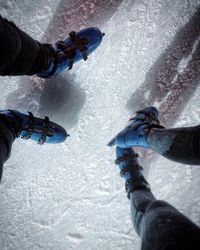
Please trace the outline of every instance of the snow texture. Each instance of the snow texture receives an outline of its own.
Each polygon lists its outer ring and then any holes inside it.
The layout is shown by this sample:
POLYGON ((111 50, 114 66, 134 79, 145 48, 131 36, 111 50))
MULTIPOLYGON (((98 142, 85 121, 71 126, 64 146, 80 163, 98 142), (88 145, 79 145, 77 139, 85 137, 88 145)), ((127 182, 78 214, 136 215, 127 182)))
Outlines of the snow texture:
MULTIPOLYGON (((131 224, 129 203, 124 190, 124 183, 118 174, 118 170, 113 163, 115 157, 114 150, 106 146, 109 140, 125 126, 128 119, 138 109, 153 105, 159 108, 161 121, 168 127, 197 125, 200 121, 200 73, 200 0, 59 0, 0 0, 1 14, 16 23, 19 27, 38 40, 50 43, 65 38, 69 31, 91 26, 96 26, 106 33, 102 44, 96 52, 90 56, 88 62, 76 64, 73 70, 50 80, 42 80, 35 77, 1 77, 1 96, 0 103, 1 109, 16 109, 22 111, 31 111, 40 116, 49 115, 51 119, 64 126, 72 136, 65 143, 55 146, 49 145, 39 146, 30 141, 26 142, 19 139, 14 143, 11 157, 4 166, 4 173, 0 189, 0 250, 44 249, 59 250, 77 249, 84 250, 123 250, 140 248, 140 241, 131 224)), ((200 226, 200 168, 196 166, 188 166, 172 162, 149 151, 140 150, 141 163, 144 167, 153 191, 156 197, 168 201, 200 226)))

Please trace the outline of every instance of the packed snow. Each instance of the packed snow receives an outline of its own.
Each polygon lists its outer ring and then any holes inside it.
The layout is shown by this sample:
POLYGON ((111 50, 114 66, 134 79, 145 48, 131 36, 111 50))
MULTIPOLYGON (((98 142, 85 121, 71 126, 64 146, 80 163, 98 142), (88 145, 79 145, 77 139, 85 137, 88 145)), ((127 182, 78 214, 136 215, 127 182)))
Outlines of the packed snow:
MULTIPOLYGON (((0 103, 1 109, 14 109, 22 111, 31 111, 38 116, 48 115, 53 120, 66 128, 71 137, 61 144, 40 146, 30 141, 16 140, 13 146, 11 158, 4 164, 4 172, 0 188, 0 250, 39 250, 48 250, 117 250, 140 249, 140 239, 136 234, 131 223, 129 201, 126 197, 123 180, 119 176, 117 167, 113 163, 115 156, 114 148, 109 148, 105 145, 126 125, 129 118, 135 111, 150 105, 156 106, 160 112, 160 120, 166 127, 189 126, 200 124, 200 21, 200 0, 83 0, 0 0, 0 9, 3 16, 13 21, 22 29, 37 40, 50 43, 65 38, 70 31, 92 26, 98 27, 106 34, 101 45, 89 58, 86 62, 77 63, 70 72, 65 71, 59 76, 46 81, 35 77, 0 77, 1 85, 1 96, 0 103)), ((150 151, 140 150, 141 161, 155 196, 169 202, 200 226, 200 167, 184 165, 172 162, 150 151)))

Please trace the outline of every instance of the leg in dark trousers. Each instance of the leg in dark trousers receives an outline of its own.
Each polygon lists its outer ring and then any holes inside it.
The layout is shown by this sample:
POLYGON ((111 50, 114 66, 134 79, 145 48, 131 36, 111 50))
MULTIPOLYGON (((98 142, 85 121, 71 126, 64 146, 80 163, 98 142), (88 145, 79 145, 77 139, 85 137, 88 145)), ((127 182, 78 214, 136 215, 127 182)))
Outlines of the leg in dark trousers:
POLYGON ((108 145, 111 146, 116 145, 122 148, 139 147, 143 147, 148 148, 171 160, 181 163, 195 165, 200 165, 200 125, 191 127, 185 127, 166 129, 161 125, 158 119, 159 111, 154 107, 148 107, 144 109, 139 111, 138 111, 134 117, 129 120, 129 125, 110 141, 108 145))
POLYGON ((3 171, 3 165, 6 160, 10 157, 11 149, 12 145, 14 141, 17 136, 16 131, 10 120, 0 114, 0 182, 2 177, 3 171))
POLYGON ((141 250, 169 250, 200 249, 200 229, 191 221, 172 206, 166 202, 155 199, 151 192, 142 189, 140 190, 136 190, 130 194, 131 211, 131 215, 133 223, 137 233, 141 238, 141 250))
POLYGON ((5 161, 9 158, 11 147, 6 146, 8 145, 5 140, 1 135, 0 137, 0 182, 2 177, 3 171, 3 165, 5 161))
POLYGON ((1 57, 0 64, 0 75, 32 75, 40 72, 47 69, 55 52, 51 45, 47 44, 42 44, 32 38, 24 32, 18 28, 15 24, 5 19, 0 16, 0 53, 1 57))
POLYGON ((26 140, 30 139, 36 142, 41 145, 45 143, 50 143, 54 145, 56 143, 60 143, 66 140, 67 137, 69 136, 64 128, 54 122, 50 121, 48 117, 43 118, 35 117, 31 112, 27 112, 30 114, 25 114, 18 111, 12 110, 1 110, 0 113, 0 180, 1 180, 3 169, 3 165, 5 161, 9 158, 11 152, 11 148, 13 143, 16 138, 20 137, 26 140))
POLYGON ((87 60, 88 56, 96 50, 100 44, 104 35, 98 28, 93 27, 82 30, 76 33, 75 31, 69 33, 69 37, 62 41, 57 41, 54 46, 47 44, 42 44, 32 38, 20 29, 13 23, 0 16, 0 65, 0 75, 4 76, 7 75, 32 75, 36 74, 42 78, 47 78, 58 75, 65 69, 71 70, 74 63, 83 60, 87 60))
POLYGON ((191 221, 172 206, 164 201, 156 200, 151 191, 150 187, 143 174, 143 169, 139 164, 137 159, 138 155, 134 152, 133 148, 122 148, 116 147, 117 160, 114 162, 119 166, 121 175, 125 178, 126 182, 125 186, 131 206, 131 216, 133 224, 137 233, 141 238, 141 250, 177 250, 200 249, 200 229, 191 221))

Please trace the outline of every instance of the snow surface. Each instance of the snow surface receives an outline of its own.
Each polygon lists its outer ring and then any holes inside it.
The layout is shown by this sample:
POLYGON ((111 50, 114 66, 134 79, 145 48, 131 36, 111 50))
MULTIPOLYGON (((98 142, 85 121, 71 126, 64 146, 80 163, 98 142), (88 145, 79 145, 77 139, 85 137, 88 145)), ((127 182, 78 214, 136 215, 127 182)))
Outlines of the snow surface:
MULTIPOLYGON (((148 105, 154 105, 159 108, 161 121, 168 127, 198 125, 200 120, 200 76, 200 21, 199 0, 84 0, 0 0, 0 9, 3 16, 12 20, 21 28, 36 39, 46 42, 52 42, 65 37, 70 30, 77 30, 89 26, 96 26, 106 33, 102 44, 87 62, 75 65, 73 70, 50 80, 42 80, 35 77, 1 77, 1 96, 0 103, 1 109, 15 109, 23 111, 29 110, 40 116, 49 115, 51 119, 64 126, 72 136, 64 143, 56 146, 48 145, 40 146, 30 141, 26 142, 19 139, 14 143, 11 157, 4 166, 4 173, 0 189, 0 250, 44 249, 65 250, 71 249, 90 250, 116 250, 139 249, 140 241, 131 224, 129 202, 125 194, 123 180, 119 177, 117 167, 112 163, 115 157, 114 150, 107 147, 107 142, 120 130, 125 126, 128 119, 135 111, 148 105)), ((172 162, 149 151, 140 150, 141 163, 145 168, 148 179, 156 196, 169 202, 200 226, 200 168, 196 166, 188 166, 172 162)))

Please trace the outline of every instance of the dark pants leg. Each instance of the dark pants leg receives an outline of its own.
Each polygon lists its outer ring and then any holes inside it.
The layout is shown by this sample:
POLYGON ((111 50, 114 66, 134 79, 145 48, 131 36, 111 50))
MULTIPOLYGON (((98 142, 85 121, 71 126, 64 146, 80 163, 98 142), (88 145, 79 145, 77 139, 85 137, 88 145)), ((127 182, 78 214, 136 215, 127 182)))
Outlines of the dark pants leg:
POLYGON ((40 72, 47 69, 54 54, 54 50, 51 45, 46 44, 42 44, 35 40, 29 36, 24 32, 18 28, 15 24, 5 19, 0 16, 0 56, 1 54, 0 63, 0 75, 32 75, 40 72))
POLYGON ((6 160, 10 157, 11 149, 13 143, 17 136, 16 132, 15 127, 11 121, 7 118, 3 117, 5 116, 0 115, 0 182, 2 177, 3 171, 3 165, 6 160))
POLYGON ((0 138, 0 182, 2 177, 3 171, 3 165, 5 161, 9 158, 10 152, 10 148, 8 148, 3 137, 1 135, 0 138))
POLYGON ((169 204, 163 201, 156 200, 152 193, 142 189, 134 191, 130 196, 131 208, 131 214, 133 223, 137 233, 141 238, 142 250, 169 250, 200 249, 200 229, 195 224, 173 207, 169 204))
POLYGON ((151 129, 147 139, 149 143, 150 148, 156 152, 171 160, 186 164, 196 165, 200 165, 200 126, 196 126, 194 127, 173 128, 171 129, 157 129, 155 128, 151 129))

